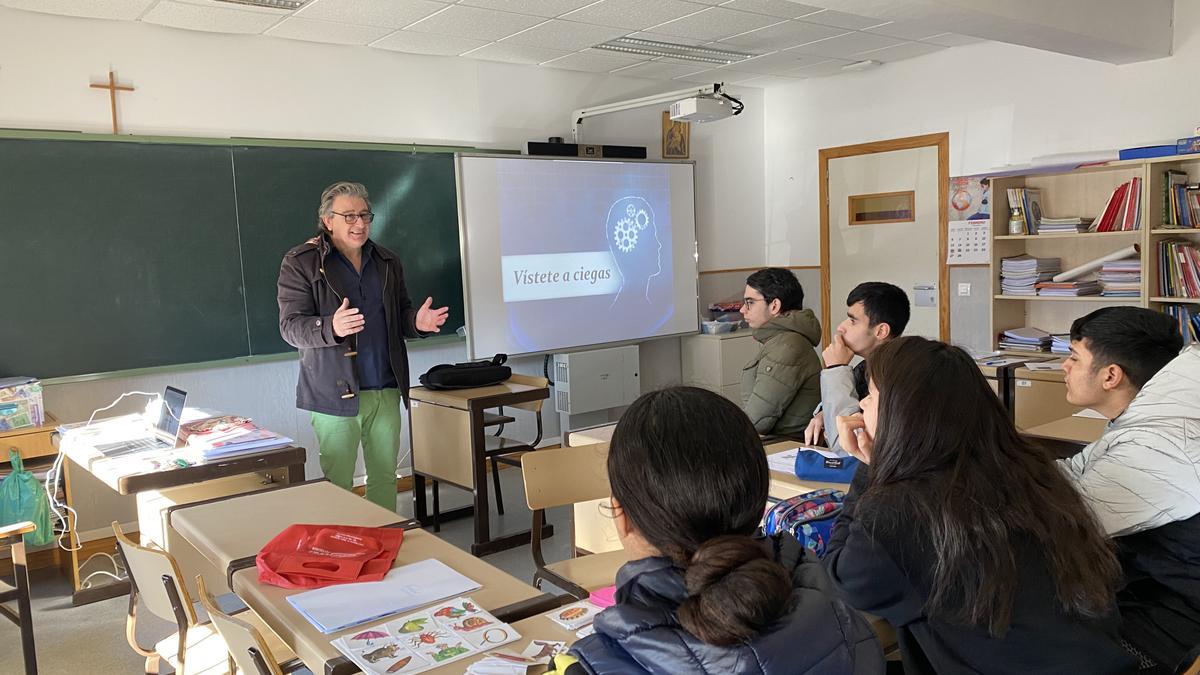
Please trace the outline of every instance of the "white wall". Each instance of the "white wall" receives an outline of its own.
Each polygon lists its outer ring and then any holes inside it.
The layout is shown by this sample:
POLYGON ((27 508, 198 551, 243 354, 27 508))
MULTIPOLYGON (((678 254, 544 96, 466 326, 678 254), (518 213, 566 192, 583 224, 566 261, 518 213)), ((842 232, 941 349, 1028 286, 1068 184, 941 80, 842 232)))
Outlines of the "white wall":
MULTIPOLYGON (((771 264, 819 265, 818 149, 944 131, 950 132, 950 175, 968 174, 1053 153, 1130 147, 1189 136, 1199 122, 1200 92, 1193 84, 1200 61, 1200 3, 1176 2, 1174 57, 1119 67, 1000 43, 979 43, 887 65, 873 71, 843 75, 770 88, 765 91, 766 257, 771 264)), ((987 302, 989 290, 975 287, 972 302, 987 302)))
MULTIPOLYGON (((135 92, 118 96, 122 132, 136 134, 224 137, 261 137, 458 144, 489 148, 521 148, 526 141, 570 135, 569 113, 572 109, 684 88, 681 84, 462 59, 401 54, 372 49, 297 42, 275 38, 198 33, 148 25, 59 17, 0 8, 0 127, 109 132, 109 108, 106 94, 87 87, 113 67, 120 82, 137 87, 135 92)), ((697 161, 697 217, 703 269, 759 265, 763 249, 763 111, 761 89, 733 88, 747 99, 747 111, 736 120, 692 129, 693 158, 697 161)), ((317 474, 316 447, 306 416, 293 408, 297 362, 279 362, 49 386, 46 391, 47 408, 65 420, 81 419, 126 390, 159 391, 168 382, 188 390, 194 404, 252 416, 260 423, 290 435, 310 449, 309 475, 317 474)), ((651 157, 660 156, 661 109, 649 108, 590 120, 585 131, 587 142, 649 145, 651 157)), ((660 386, 680 381, 677 338, 646 343, 642 350, 644 387, 660 386)), ((412 348, 411 371, 417 375, 433 364, 466 358, 462 345, 412 348)), ((517 371, 541 373, 541 358, 516 361, 517 371)), ((547 435, 557 436, 557 419, 547 415, 547 435)))

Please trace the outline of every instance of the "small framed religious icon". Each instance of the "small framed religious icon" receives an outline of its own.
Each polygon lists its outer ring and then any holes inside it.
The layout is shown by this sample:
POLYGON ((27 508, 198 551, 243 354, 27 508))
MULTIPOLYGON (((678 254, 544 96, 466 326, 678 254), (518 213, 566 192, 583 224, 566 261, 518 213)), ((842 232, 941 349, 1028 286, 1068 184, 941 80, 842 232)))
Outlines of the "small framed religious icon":
POLYGON ((662 159, 690 159, 690 123, 671 120, 669 111, 662 111, 662 159))

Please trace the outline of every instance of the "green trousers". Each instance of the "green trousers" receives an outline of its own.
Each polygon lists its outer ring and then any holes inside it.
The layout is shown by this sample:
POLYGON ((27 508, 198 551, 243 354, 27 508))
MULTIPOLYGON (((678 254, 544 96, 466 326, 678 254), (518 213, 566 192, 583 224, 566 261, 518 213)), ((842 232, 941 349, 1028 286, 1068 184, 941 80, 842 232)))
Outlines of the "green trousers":
POLYGON ((347 490, 351 489, 359 448, 361 442, 366 473, 366 496, 368 500, 394 512, 396 508, 396 466, 400 443, 401 422, 401 397, 398 389, 391 388, 380 390, 366 390, 358 392, 359 414, 353 418, 310 412, 312 425, 319 444, 319 461, 324 475, 333 483, 347 490))

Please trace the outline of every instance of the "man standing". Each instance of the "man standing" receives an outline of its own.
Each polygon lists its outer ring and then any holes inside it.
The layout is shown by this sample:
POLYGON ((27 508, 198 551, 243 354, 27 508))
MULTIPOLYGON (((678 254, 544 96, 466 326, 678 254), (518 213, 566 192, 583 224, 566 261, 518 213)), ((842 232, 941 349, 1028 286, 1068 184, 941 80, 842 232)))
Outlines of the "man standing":
POLYGON ((319 445, 321 470, 332 483, 350 490, 361 441, 367 476, 367 499, 394 512, 396 503, 395 472, 400 441, 401 405, 408 406, 409 372, 404 338, 436 333, 447 318, 448 308, 431 309, 432 298, 427 298, 422 306, 415 309, 407 294, 400 260, 394 253, 368 239, 373 218, 367 190, 359 183, 339 182, 327 187, 320 198, 318 235, 289 251, 282 260, 277 289, 281 337, 301 352, 296 406, 309 411, 319 445))
POLYGON ((820 324, 811 310, 803 309, 803 288, 790 270, 779 268, 764 268, 747 277, 741 313, 753 331, 753 338, 762 345, 758 355, 743 368, 742 381, 743 408, 760 434, 798 436, 820 399, 819 379, 820 363, 814 350, 821 332, 820 324))
POLYGON ((1105 532, 1115 540, 1125 579, 1117 595, 1125 640, 1172 673, 1183 660, 1196 658, 1188 652, 1200 645, 1200 347, 1194 346, 1180 354, 1182 339, 1175 321, 1167 315, 1147 309, 1125 306, 1102 308, 1076 320, 1070 330, 1071 354, 1063 365, 1069 403, 1096 410, 1112 420, 1100 439, 1063 464, 1070 478, 1092 508, 1105 532))
POLYGON ((910 303, 904 291, 893 284, 882 282, 864 282, 855 287, 848 296, 846 317, 838 326, 832 341, 821 354, 825 367, 820 376, 821 403, 814 413, 804 432, 805 444, 819 445, 823 431, 829 448, 839 450, 836 417, 859 412, 859 401, 867 395, 866 359, 882 342, 901 336, 910 318, 910 303), (849 365, 856 355, 864 359, 852 369, 849 365))

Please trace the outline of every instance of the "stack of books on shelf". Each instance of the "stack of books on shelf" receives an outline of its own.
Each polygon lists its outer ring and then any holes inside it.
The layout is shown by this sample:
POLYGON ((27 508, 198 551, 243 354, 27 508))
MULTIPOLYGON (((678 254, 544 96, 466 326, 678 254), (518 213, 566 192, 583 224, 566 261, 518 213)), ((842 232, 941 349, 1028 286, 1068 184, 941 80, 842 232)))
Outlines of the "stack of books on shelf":
POLYGON ((1070 341, 1069 334, 1053 334, 1052 337, 1050 351, 1055 354, 1069 354, 1070 341))
POLYGON ((1023 219, 1025 228, 1024 234, 1038 234, 1040 225, 1043 221, 1040 203, 1040 189, 1034 188, 1011 188, 1007 190, 1010 209, 1017 211, 1013 215, 1018 215, 1023 219))
POLYGON ((1023 351, 1047 351, 1051 345, 1051 335, 1045 331, 1034 327, 1024 327, 1006 330, 999 336, 998 345, 1001 349, 1011 349, 1023 351))
POLYGON ((1113 191, 1100 214, 1091 224, 1090 231, 1099 232, 1131 231, 1140 229, 1141 221, 1141 190, 1142 178, 1135 177, 1119 186, 1113 191))
POLYGON ((1194 243, 1184 240, 1172 239, 1159 242, 1159 292, 1161 296, 1192 298, 1200 298, 1200 255, 1194 243))
POLYGON ((1164 173, 1163 200, 1164 226, 1171 228, 1193 228, 1200 227, 1200 184, 1189 184, 1187 172, 1175 170, 1169 170, 1164 173))
POLYGON ((1040 221, 1038 229, 1038 234, 1059 233, 1083 233, 1088 231, 1094 219, 1088 218, 1075 217, 1067 218, 1044 218, 1040 221))
POLYGON ((292 439, 254 425, 249 418, 237 416, 223 415, 193 421, 181 425, 179 436, 183 444, 184 452, 205 460, 215 458, 284 447, 292 443, 292 439))
POLYGON ((1099 279, 1102 291, 1101 295, 1105 297, 1124 297, 1135 298, 1140 296, 1142 269, 1140 258, 1135 257, 1120 260, 1105 262, 1100 269, 1099 279))
POLYGON ((1163 311, 1175 319, 1178 325, 1180 332, 1184 339, 1185 345, 1200 343, 1200 306, 1175 304, 1169 304, 1164 307, 1163 311))
POLYGON ((1036 284, 1037 295, 1045 297, 1059 297, 1092 296, 1101 294, 1100 282, 1096 279, 1061 282, 1040 282, 1036 284))
POLYGON ((1035 258, 1026 254, 1020 256, 1001 258, 1001 289, 1003 295, 1022 296, 1037 296, 1035 285, 1041 282, 1049 282, 1053 276, 1061 271, 1061 260, 1057 258, 1035 258))

